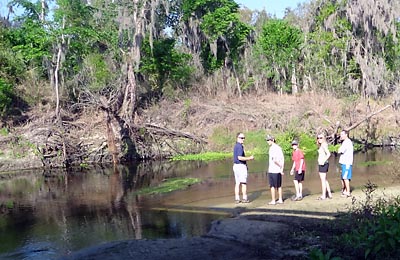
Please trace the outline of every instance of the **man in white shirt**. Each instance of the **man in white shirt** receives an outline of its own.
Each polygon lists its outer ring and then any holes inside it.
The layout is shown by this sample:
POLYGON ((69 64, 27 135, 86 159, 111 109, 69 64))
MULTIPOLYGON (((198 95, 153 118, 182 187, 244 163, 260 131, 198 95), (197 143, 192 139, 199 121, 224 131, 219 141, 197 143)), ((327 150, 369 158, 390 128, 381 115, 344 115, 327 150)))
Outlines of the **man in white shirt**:
POLYGON ((269 165, 267 175, 269 182, 271 193, 271 202, 267 203, 270 205, 281 204, 283 203, 282 194, 282 175, 284 175, 283 171, 284 165, 284 156, 281 147, 275 143, 274 137, 268 135, 266 138, 267 142, 270 146, 269 151, 269 165), (276 202, 276 196, 275 191, 278 190, 278 199, 276 202))
POLYGON ((348 131, 344 130, 340 132, 340 138, 342 141, 342 143, 338 151, 340 155, 339 162, 341 165, 341 169, 342 193, 342 197, 351 197, 350 182, 352 178, 353 153, 354 150, 352 142, 348 136, 348 131))

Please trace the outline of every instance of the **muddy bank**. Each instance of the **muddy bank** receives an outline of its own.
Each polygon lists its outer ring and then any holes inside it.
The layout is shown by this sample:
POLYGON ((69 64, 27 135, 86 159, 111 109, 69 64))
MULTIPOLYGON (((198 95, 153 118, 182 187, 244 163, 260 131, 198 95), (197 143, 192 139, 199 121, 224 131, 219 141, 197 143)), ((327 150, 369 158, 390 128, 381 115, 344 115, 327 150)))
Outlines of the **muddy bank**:
MULTIPOLYGON (((203 236, 185 239, 133 240, 108 243, 84 249, 62 258, 66 260, 93 259, 208 259, 308 259, 308 254, 312 249, 329 247, 330 238, 335 234, 331 231, 335 228, 334 222, 341 213, 345 212, 365 199, 365 194, 360 190, 355 190, 352 198, 343 198, 336 194, 332 200, 317 201, 318 194, 305 197, 302 201, 291 201, 288 197, 282 205, 266 205, 265 201, 257 200, 247 204, 236 205, 229 201, 218 205, 213 204, 213 200, 209 200, 209 207, 227 208, 238 215, 236 217, 214 222, 209 232, 203 236)), ((373 193, 375 198, 382 196, 388 197, 400 195, 400 186, 379 189, 373 193)))
MULTIPOLYGON (((294 96, 269 93, 268 95, 248 96, 241 98, 207 98, 195 96, 190 98, 190 105, 186 105, 186 100, 178 101, 161 101, 157 104, 138 111, 135 124, 138 129, 127 138, 133 141, 131 155, 140 158, 164 158, 179 154, 196 153, 202 151, 222 151, 230 148, 221 146, 213 135, 222 132, 223 136, 232 135, 239 131, 254 131, 279 132, 292 131, 294 126, 296 131, 311 133, 322 132, 333 133, 339 126, 346 127, 363 122, 351 131, 351 136, 360 141, 372 142, 376 145, 400 145, 400 117, 398 112, 391 108, 385 110, 375 115, 367 121, 362 121, 372 111, 377 111, 392 101, 372 101, 358 100, 350 104, 345 100, 335 99, 331 95, 310 93, 294 96)), ((78 113, 64 111, 62 127, 54 124, 51 107, 46 110, 37 108, 33 108, 24 115, 24 120, 20 122, 11 122, 3 128, 0 137, 0 172, 23 169, 64 167, 70 165, 78 166, 96 163, 103 164, 112 163, 113 159, 109 148, 106 123, 103 113, 97 110, 85 111, 78 113)))

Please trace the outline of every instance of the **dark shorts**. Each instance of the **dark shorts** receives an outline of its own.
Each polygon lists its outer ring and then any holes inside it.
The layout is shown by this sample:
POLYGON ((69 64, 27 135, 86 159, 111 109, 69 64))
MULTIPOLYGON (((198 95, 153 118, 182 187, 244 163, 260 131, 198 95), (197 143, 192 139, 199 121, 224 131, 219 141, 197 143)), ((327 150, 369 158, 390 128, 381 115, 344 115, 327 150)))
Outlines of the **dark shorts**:
POLYGON ((304 181, 305 176, 305 172, 303 172, 300 174, 298 174, 297 170, 294 175, 294 180, 298 180, 296 181, 300 182, 304 181))
POLYGON ((270 187, 279 188, 282 186, 282 175, 279 173, 267 173, 267 175, 269 182, 270 187))
POLYGON ((319 167, 319 172, 322 173, 327 173, 329 168, 329 163, 325 163, 324 165, 319 165, 318 169, 319 167))

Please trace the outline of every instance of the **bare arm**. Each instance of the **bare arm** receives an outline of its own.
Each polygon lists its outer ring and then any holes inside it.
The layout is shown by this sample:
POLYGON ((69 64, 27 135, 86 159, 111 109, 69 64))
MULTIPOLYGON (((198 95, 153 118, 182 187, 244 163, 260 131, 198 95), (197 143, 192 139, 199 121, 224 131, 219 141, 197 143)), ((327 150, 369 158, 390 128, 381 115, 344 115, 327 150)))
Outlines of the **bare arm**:
POLYGON ((238 159, 241 161, 245 161, 254 160, 254 156, 253 155, 246 157, 242 156, 238 156, 238 159))

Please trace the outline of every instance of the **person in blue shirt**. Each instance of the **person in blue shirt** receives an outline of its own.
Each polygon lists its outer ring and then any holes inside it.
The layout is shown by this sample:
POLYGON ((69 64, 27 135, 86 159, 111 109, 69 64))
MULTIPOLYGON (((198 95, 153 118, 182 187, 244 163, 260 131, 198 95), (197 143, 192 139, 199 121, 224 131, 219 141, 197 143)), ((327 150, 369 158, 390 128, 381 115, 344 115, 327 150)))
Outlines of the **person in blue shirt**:
POLYGON ((233 169, 235 180, 235 186, 234 190, 235 194, 235 203, 249 203, 247 195, 247 180, 248 172, 247 161, 254 160, 254 156, 250 156, 246 157, 243 145, 245 139, 245 135, 241 132, 236 135, 237 137, 236 143, 234 147, 233 156, 233 169), (240 200, 240 186, 242 193, 242 200, 240 200))

